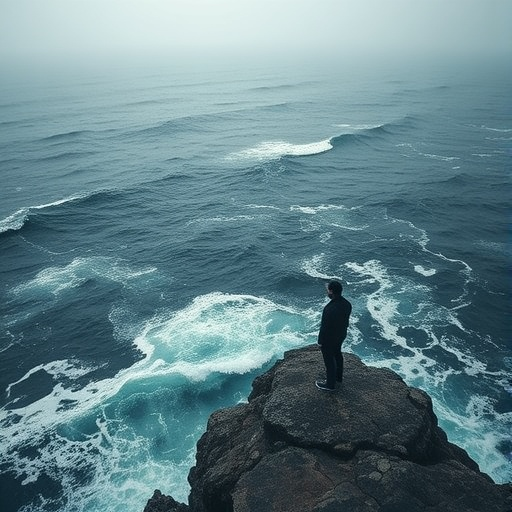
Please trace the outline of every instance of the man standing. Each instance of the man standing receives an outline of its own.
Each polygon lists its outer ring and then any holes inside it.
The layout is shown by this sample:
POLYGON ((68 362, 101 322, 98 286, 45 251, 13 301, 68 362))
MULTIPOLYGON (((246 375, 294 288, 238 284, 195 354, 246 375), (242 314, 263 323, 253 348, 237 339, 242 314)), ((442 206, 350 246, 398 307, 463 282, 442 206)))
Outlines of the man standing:
POLYGON ((341 282, 335 281, 330 281, 327 285, 327 294, 331 300, 324 308, 322 314, 321 324, 318 337, 318 344, 320 345, 326 370, 326 381, 316 381, 316 385, 319 389, 327 391, 335 391, 336 381, 341 382, 343 377, 343 357, 341 351, 341 347, 342 343, 346 337, 349 323, 349 319, 352 309, 352 304, 341 295, 343 290, 341 282))

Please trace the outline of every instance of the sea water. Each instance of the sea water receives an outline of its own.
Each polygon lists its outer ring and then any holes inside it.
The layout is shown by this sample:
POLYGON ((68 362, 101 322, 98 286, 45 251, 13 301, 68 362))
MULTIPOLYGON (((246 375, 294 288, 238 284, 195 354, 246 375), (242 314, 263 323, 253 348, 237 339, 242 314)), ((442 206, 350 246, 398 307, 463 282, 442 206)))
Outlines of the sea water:
POLYGON ((0 111, 0 269, 1 273, 0 416, 0 490, 3 511, 141 511, 155 488, 186 502, 189 489, 186 475, 194 464, 195 446, 212 411, 246 401, 253 378, 269 368, 286 350, 315 343, 328 279, 341 279, 354 311, 344 350, 357 354, 366 364, 394 369, 407 383, 429 392, 441 426, 497 483, 512 481, 512 354, 510 344, 510 179, 512 136, 511 102, 512 78, 505 61, 429 67, 408 64, 402 68, 331 62, 326 66, 263 63, 187 66, 167 61, 152 65, 78 74, 66 73, 38 76, 7 74, 2 77, 0 111))

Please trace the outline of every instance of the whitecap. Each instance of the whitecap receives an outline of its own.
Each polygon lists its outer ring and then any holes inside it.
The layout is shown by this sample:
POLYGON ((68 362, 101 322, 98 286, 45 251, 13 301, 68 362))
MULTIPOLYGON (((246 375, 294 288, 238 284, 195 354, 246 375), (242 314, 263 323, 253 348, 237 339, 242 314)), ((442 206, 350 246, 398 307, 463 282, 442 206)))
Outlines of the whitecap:
POLYGON ((0 221, 0 234, 9 231, 9 230, 16 231, 22 228, 28 218, 29 212, 29 208, 22 208, 4 219, 0 221))
POLYGON ((366 123, 358 124, 351 124, 344 123, 340 124, 334 124, 333 126, 349 130, 350 131, 361 131, 372 130, 384 127, 386 123, 378 124, 370 124, 366 123))
POLYGON ((306 156, 318 154, 331 150, 333 147, 330 138, 322 141, 303 144, 294 144, 284 141, 269 141, 263 142, 253 147, 237 152, 230 154, 226 159, 233 160, 242 160, 246 159, 265 160, 274 160, 286 156, 306 156))
MULTIPOLYGON (((183 309, 148 320, 132 342, 144 353, 143 358, 110 378, 86 384, 81 388, 65 380, 75 380, 93 370, 75 361, 59 360, 36 367, 8 386, 8 393, 38 370, 45 370, 57 383, 49 394, 23 407, 0 410, 2 452, 0 456, 0 463, 8 465, 22 484, 34 482, 43 474, 61 483, 72 504, 83 509, 95 502, 95 508, 115 508, 126 502, 126 491, 132 498, 143 499, 150 495, 156 479, 178 498, 185 502, 187 493, 186 475, 193 462, 196 441, 202 432, 202 425, 197 427, 197 418, 192 423, 194 430, 189 430, 191 408, 198 407, 196 412, 207 416, 208 404, 196 405, 189 395, 210 390, 223 382, 222 376, 247 373, 282 355, 284 351, 304 344, 307 329, 302 313, 259 296, 214 293, 197 297, 183 309), (209 384, 202 388, 197 383, 210 378, 209 384)), ((123 321, 123 316, 112 314, 112 322, 123 321)), ((211 407, 215 408, 216 398, 211 395, 211 407)))
POLYGON ((18 285, 10 291, 13 295, 20 295, 38 293, 48 293, 56 296, 67 290, 78 287, 90 279, 99 278, 116 282, 125 285, 131 280, 155 272, 155 267, 136 269, 131 268, 123 262, 115 258, 99 257, 79 257, 74 259, 66 265, 58 267, 49 267, 39 271, 33 279, 18 285))
POLYGON ((70 197, 59 200, 53 202, 40 205, 21 208, 9 216, 1 220, 0 221, 0 234, 10 230, 15 231, 21 229, 27 220, 31 211, 34 210, 39 210, 49 208, 80 199, 84 196, 70 196, 70 197))
POLYGON ((177 373, 194 380, 203 380, 213 372, 228 373, 243 373, 258 368, 281 352, 284 345, 296 346, 302 341, 296 330, 301 321, 300 315, 291 308, 280 306, 269 300, 247 295, 236 295, 217 292, 196 298, 190 305, 167 318, 157 317, 149 322, 135 341, 136 346, 153 359, 159 361, 159 371, 177 373), (254 340, 261 340, 258 344, 254 345, 254 340))

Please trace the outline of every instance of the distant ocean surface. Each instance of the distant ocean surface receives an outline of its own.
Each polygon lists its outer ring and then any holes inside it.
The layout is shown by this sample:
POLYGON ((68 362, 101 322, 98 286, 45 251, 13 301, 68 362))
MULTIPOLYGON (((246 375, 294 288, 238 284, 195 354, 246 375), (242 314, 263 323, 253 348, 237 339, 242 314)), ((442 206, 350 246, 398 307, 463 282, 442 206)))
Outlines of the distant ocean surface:
POLYGON ((324 283, 331 278, 342 279, 354 313, 344 349, 371 365, 394 369, 409 384, 429 392, 441 427, 498 483, 512 481, 512 406, 510 180, 512 149, 512 74, 509 61, 484 64, 366 69, 357 65, 306 66, 182 67, 169 63, 116 72, 58 76, 37 81, 19 80, 5 72, 0 80, 0 321, 0 492, 3 511, 108 511, 140 512, 155 488, 186 502, 189 490, 187 476, 195 461, 195 446, 212 411, 247 400, 253 378, 269 368, 286 350, 315 343, 321 311, 326 301, 324 283))

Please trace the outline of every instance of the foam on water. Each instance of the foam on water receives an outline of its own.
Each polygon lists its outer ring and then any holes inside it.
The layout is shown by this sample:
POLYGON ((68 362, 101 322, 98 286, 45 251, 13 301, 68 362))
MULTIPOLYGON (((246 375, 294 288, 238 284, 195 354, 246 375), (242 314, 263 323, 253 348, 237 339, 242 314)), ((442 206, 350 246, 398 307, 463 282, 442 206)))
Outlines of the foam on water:
MULTIPOLYGON (((48 507, 57 505, 60 510, 126 510, 126 503, 132 503, 133 510, 140 510, 156 486, 186 502, 188 490, 186 477, 193 462, 195 446, 210 412, 243 399, 238 386, 229 389, 230 376, 245 374, 282 355, 283 351, 305 343, 306 319, 299 312, 266 299, 252 296, 212 293, 198 298, 182 310, 154 317, 142 327, 134 342, 144 355, 142 359, 110 378, 80 386, 74 381, 92 370, 77 361, 56 361, 33 368, 21 378, 7 386, 6 393, 38 371, 44 370, 53 377, 55 385, 49 394, 23 407, 12 401, 0 410, 2 452, 0 463, 11 470, 25 485, 35 484, 43 474, 62 484, 64 501, 46 497, 48 507)), ((33 503, 34 509, 45 510, 45 504, 33 503)), ((119 316, 112 314, 113 322, 119 316)))
MULTIPOLYGON (((344 265, 350 272, 343 272, 345 279, 350 282, 350 295, 357 298, 359 289, 365 295, 366 307, 380 336, 379 340, 368 339, 355 326, 351 326, 350 336, 356 336, 356 340, 347 339, 346 346, 375 366, 391 368, 399 373, 408 384, 425 389, 433 399, 435 411, 451 441, 465 448, 475 460, 479 461, 481 469, 501 483, 511 477, 510 463, 500 446, 510 442, 510 426, 512 422, 512 413, 499 413, 493 401, 478 394, 479 384, 484 379, 494 382, 507 380, 506 372, 489 370, 486 363, 470 350, 463 341, 463 334, 480 337, 478 333, 472 332, 461 323, 455 312, 433 302, 430 289, 391 272, 375 259, 364 263, 348 262, 344 265), (378 347, 383 341, 402 348, 402 353, 390 352, 386 346, 378 347), (460 336, 443 334, 449 325, 460 331, 460 336), (414 332, 422 334, 419 341, 410 335, 414 332), (465 403, 465 407, 460 411, 460 405, 465 403), (445 354, 439 358, 439 351, 445 354), (406 328, 408 335, 402 334, 406 328)), ((328 276, 329 272, 316 271, 316 275, 328 276)), ((316 257, 315 264, 321 264, 322 258, 316 257)), ((487 341, 482 339, 482 346, 487 341)))
POLYGON ((291 309, 278 306, 270 300, 248 296, 213 293, 205 296, 197 297, 189 307, 174 314, 169 318, 156 318, 147 325, 142 333, 135 341, 136 345, 154 360, 159 372, 166 373, 170 372, 177 373, 193 381, 202 381, 213 373, 229 374, 234 373, 242 374, 258 368, 281 352, 284 348, 294 346, 301 342, 297 334, 302 323, 300 315, 291 309), (262 340, 255 344, 253 340, 262 340), (152 349, 148 353, 148 345, 152 349))
MULTIPOLYGON (((460 160, 460 157, 454 156, 441 155, 433 153, 429 153, 422 151, 416 146, 410 143, 400 143, 395 145, 397 147, 410 149, 411 154, 404 154, 404 156, 409 156, 418 155, 425 158, 447 162, 457 161, 460 160)), ((424 142, 418 145, 424 148, 424 142)))
POLYGON ((435 270, 437 269, 427 269, 425 268, 421 265, 414 265, 414 270, 418 273, 426 277, 429 277, 435 275, 437 271, 435 270))
POLYGON ((132 279, 155 272, 156 268, 152 267, 144 269, 133 270, 128 265, 118 258, 95 256, 93 257, 79 257, 72 260, 69 264, 58 267, 49 267, 38 272, 34 278, 15 287, 11 292, 14 296, 26 295, 30 296, 42 294, 50 294, 56 296, 65 291, 79 286, 88 280, 97 277, 104 280, 113 281, 125 285, 132 279))
POLYGON ((1 220, 0 221, 0 234, 9 231, 16 231, 22 228, 32 211, 55 207, 66 203, 75 201, 84 197, 82 196, 72 196, 46 204, 22 208, 18 210, 9 216, 1 220))
POLYGON ((274 160, 286 156, 305 156, 319 154, 331 150, 332 146, 330 138, 322 141, 304 144, 294 144, 283 141, 270 141, 262 142, 254 147, 230 154, 227 158, 230 160, 242 160, 246 159, 265 160, 274 160))
POLYGON ((509 434, 512 415, 498 412, 494 403, 488 401, 484 408, 478 391, 483 380, 502 383, 505 390, 507 380, 505 372, 489 370, 484 353, 475 352, 465 341, 470 337, 480 347, 495 348, 491 340, 472 330, 462 321, 461 313, 468 305, 468 286, 475 279, 472 268, 465 262, 430 250, 428 234, 408 221, 391 217, 385 213, 368 209, 349 209, 334 205, 294 206, 292 211, 302 216, 301 228, 308 233, 316 233, 325 247, 322 252, 313 253, 302 261, 301 270, 312 278, 326 280, 336 278, 347 284, 345 293, 355 306, 348 337, 344 344, 345 350, 354 352, 370 364, 395 370, 411 385, 424 389, 433 397, 434 409, 450 439, 466 449, 474 459, 479 461, 481 469, 500 482, 505 481, 503 475, 510 471, 510 463, 499 446, 510 442, 509 434), (358 246, 358 255, 363 254, 362 248, 368 247, 368 254, 374 254, 373 244, 381 251, 383 244, 395 247, 395 265, 389 269, 381 259, 351 260, 331 246, 336 242, 347 245, 344 226, 359 226, 360 230, 350 232, 350 243, 358 246), (441 270, 453 280, 451 308, 436 301, 437 275, 441 270), (382 239, 380 232, 387 233, 387 239, 382 239))
MULTIPOLYGON (((59 360, 44 364, 39 365, 31 369, 22 377, 16 381, 8 385, 5 391, 8 399, 10 398, 12 388, 21 383, 27 380, 34 374, 40 371, 43 371, 57 380, 60 378, 64 377, 68 379, 75 380, 94 371, 97 367, 88 367, 82 366, 80 362, 67 360, 59 360)), ((15 405, 18 399, 16 399, 9 403, 10 407, 15 405)))
MULTIPOLYGON (((349 231, 364 231, 370 227, 364 220, 358 207, 349 208, 342 205, 327 205, 323 204, 318 206, 308 206, 292 205, 289 211, 305 214, 300 221, 302 231, 317 231, 329 228, 341 229, 349 231)), ((326 242, 331 236, 331 232, 321 234, 321 239, 326 242)))
POLYGON ((341 128, 350 132, 350 133, 355 132, 361 131, 372 130, 384 127, 387 123, 377 124, 370 124, 366 123, 360 124, 350 124, 343 123, 339 124, 334 124, 333 126, 341 128))

